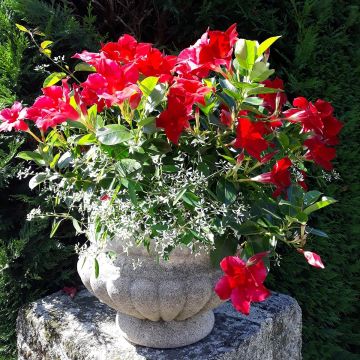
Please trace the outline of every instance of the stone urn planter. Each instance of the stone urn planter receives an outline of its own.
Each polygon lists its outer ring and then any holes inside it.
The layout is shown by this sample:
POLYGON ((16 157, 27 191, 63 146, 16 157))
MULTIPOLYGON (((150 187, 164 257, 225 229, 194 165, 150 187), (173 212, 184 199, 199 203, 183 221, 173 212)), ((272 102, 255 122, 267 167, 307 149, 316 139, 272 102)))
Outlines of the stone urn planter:
POLYGON ((122 336, 130 342, 144 346, 158 348, 171 348, 184 346, 198 341, 205 337, 212 331, 214 324, 214 315, 212 310, 222 303, 214 291, 214 287, 217 281, 221 276, 221 271, 213 268, 211 264, 209 255, 204 253, 192 254, 189 248, 178 248, 172 252, 168 261, 162 260, 158 261, 148 253, 144 247, 131 247, 126 255, 122 249, 113 245, 111 250, 117 253, 116 260, 111 260, 104 252, 97 256, 99 267, 99 274, 96 279, 94 268, 94 255, 90 255, 90 251, 80 256, 78 263, 78 272, 86 288, 104 303, 117 311, 116 322, 122 336))

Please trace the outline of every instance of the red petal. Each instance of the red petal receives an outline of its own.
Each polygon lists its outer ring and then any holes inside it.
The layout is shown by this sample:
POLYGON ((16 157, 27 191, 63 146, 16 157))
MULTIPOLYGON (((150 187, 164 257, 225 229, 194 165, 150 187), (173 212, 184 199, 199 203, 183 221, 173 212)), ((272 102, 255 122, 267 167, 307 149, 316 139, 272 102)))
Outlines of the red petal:
POLYGON ((246 263, 241 259, 239 257, 233 256, 227 256, 229 257, 225 257, 220 263, 221 268, 227 275, 232 276, 236 275, 239 271, 239 270, 242 271, 245 267, 246 263))
POLYGON ((265 281, 268 272, 266 267, 263 261, 262 260, 252 265, 248 266, 248 270, 251 277, 251 280, 258 286, 259 286, 265 281))
POLYGON ((293 100, 293 106, 304 110, 308 107, 309 103, 307 99, 303 97, 298 97, 293 100))
POLYGON ((64 287, 62 290, 68 295, 72 298, 74 298, 77 292, 77 289, 74 287, 64 287))
POLYGON ((307 251, 301 250, 303 249, 298 249, 298 252, 302 253, 304 256, 306 260, 310 265, 315 267, 324 269, 325 267, 319 255, 313 252, 307 251))
POLYGON ((271 293, 265 286, 261 285, 256 287, 250 288, 248 291, 252 302, 259 302, 263 301, 271 295, 271 293))
POLYGON ((223 276, 217 283, 215 287, 215 291, 221 300, 226 300, 230 298, 232 289, 231 288, 227 276, 223 276))
POLYGON ((232 303, 236 310, 244 314, 245 315, 249 315, 250 311, 250 301, 246 296, 245 292, 239 289, 240 288, 236 288, 232 291, 231 295, 231 299, 232 303))

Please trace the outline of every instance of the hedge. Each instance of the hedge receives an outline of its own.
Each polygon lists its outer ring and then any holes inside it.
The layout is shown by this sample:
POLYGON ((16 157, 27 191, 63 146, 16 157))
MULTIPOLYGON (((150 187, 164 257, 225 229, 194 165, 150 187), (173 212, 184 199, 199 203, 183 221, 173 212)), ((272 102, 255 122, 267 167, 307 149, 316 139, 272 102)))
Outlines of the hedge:
MULTIPOLYGON (((252 0, 205 0, 198 2, 187 0, 176 0, 78 1, 4 0, 0 8, 0 29, 9 28, 16 21, 22 21, 32 27, 40 27, 56 45, 55 53, 66 55, 85 48, 92 51, 100 38, 114 40, 124 32, 133 33, 139 40, 152 42, 172 53, 196 40, 207 27, 224 29, 236 21, 240 37, 262 40, 270 36, 282 35, 271 55, 273 65, 285 80, 290 98, 301 95, 314 100, 319 97, 331 101, 338 116, 345 124, 338 153, 337 168, 341 179, 330 182, 321 180, 325 193, 338 199, 338 203, 323 212, 316 222, 331 235, 329 239, 315 239, 310 247, 320 253, 326 265, 326 270, 310 269, 303 259, 295 254, 287 254, 279 267, 274 268, 267 284, 277 290, 294 296, 302 306, 304 323, 303 336, 303 359, 358 359, 360 343, 358 327, 359 266, 359 193, 359 145, 360 131, 359 127, 360 105, 358 100, 360 67, 359 6, 348 1, 336 0, 274 0, 270 1, 252 0), (4 14, 10 11, 14 20, 7 23, 4 14)), ((8 230, 0 228, 0 263, 17 267, 17 272, 6 271, 0 273, 0 310, 6 304, 12 304, 0 312, 0 349, 11 358, 14 347, 14 322, 18 306, 77 279, 74 272, 75 258, 70 248, 72 241, 69 233, 63 238, 48 241, 45 227, 31 230, 29 224, 22 228, 29 204, 15 214, 2 211, 0 220, 10 223, 8 230), (43 256, 41 266, 37 257, 24 263, 33 244, 43 256), (21 238, 26 244, 13 252, 21 238), (63 279, 56 274, 62 273, 65 265, 67 277, 63 279), (49 265, 53 274, 52 278, 47 277, 49 265), (34 273, 34 279, 27 278, 29 271, 34 273), (12 294, 6 291, 12 286, 12 294), (42 240, 36 243, 40 234, 42 240), (61 251, 56 244, 63 246, 61 251)), ((26 41, 12 29, 4 46, 10 51, 12 42, 16 44, 17 53, 9 53, 9 65, 0 76, 0 102, 11 102, 15 96, 32 98, 33 82, 39 81, 38 75, 22 64, 34 64, 39 59, 33 49, 27 49, 26 41), (1 90, 6 81, 14 86, 7 93, 1 90)), ((36 202, 36 195, 28 193, 21 182, 14 180, 2 185, 4 171, 0 171, 0 186, 11 194, 27 194, 27 202, 36 202)), ((15 200, 3 193, 4 202, 15 206, 15 200)), ((17 166, 13 160, 5 166, 9 169, 17 166)), ((288 249, 280 250, 285 254, 288 249)))

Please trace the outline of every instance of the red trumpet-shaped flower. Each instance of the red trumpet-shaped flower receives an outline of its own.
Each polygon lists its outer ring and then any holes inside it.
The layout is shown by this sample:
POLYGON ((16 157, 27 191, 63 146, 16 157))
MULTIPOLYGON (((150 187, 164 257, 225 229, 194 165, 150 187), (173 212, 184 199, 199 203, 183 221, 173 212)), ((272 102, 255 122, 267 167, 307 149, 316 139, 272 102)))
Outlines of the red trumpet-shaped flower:
POLYGON ((218 282, 215 287, 215 291, 222 301, 230 298, 235 309, 246 315, 249 315, 251 302, 259 302, 264 300, 270 295, 270 291, 263 285, 267 275, 267 270, 263 261, 264 256, 268 254, 266 251, 255 255, 246 262, 243 260, 235 256, 228 256, 221 261, 220 266, 225 274, 218 282))
POLYGON ((23 108, 21 102, 15 102, 10 108, 6 108, 0 111, 0 119, 2 122, 0 125, 0 131, 10 131, 14 129, 18 131, 24 131, 28 130, 28 126, 24 120, 27 114, 27 108, 23 108))
POLYGON ((314 104, 310 102, 306 99, 302 97, 294 98, 293 104, 294 108, 288 110, 283 113, 287 120, 294 123, 301 123, 304 132, 310 131, 321 132, 324 126, 321 117, 317 108, 314 104))
POLYGON ((304 145, 309 149, 305 155, 306 160, 312 160, 319 165, 324 169, 330 172, 333 168, 331 161, 335 158, 336 154, 335 148, 327 147, 324 143, 319 136, 314 136, 304 141, 304 145))
POLYGON ((243 117, 239 117, 238 120, 236 139, 233 145, 236 148, 242 148, 246 150, 249 154, 261 162, 261 152, 268 148, 269 144, 263 137, 263 136, 266 131, 266 129, 261 122, 252 122, 249 118, 243 117))
POLYGON ((179 78, 170 88, 170 96, 174 96, 181 99, 182 102, 190 114, 192 110, 192 106, 196 103, 199 103, 205 106, 205 101, 204 96, 213 90, 197 80, 192 80, 183 78, 179 78))
POLYGON ((274 198, 280 195, 282 191, 286 190, 291 184, 291 181, 289 169, 291 167, 292 163, 289 158, 285 157, 285 158, 278 160, 270 172, 261 174, 251 179, 254 181, 264 183, 270 183, 275 185, 276 189, 273 194, 274 198))
POLYGON ((46 131, 49 127, 53 127, 68 120, 72 120, 74 121, 79 119, 79 114, 70 103, 70 90, 66 80, 63 80, 62 86, 50 86, 42 89, 43 95, 36 99, 32 107, 29 108, 27 112, 27 118, 31 120, 35 121, 37 127, 43 131, 46 131))
POLYGON ((319 268, 324 269, 325 267, 319 255, 313 252, 307 251, 302 250, 304 249, 297 249, 298 252, 304 255, 304 256, 306 260, 311 266, 319 268))
POLYGON ((208 31, 202 35, 200 39, 195 44, 184 50, 180 53, 177 59, 178 64, 176 67, 176 71, 181 75, 189 73, 201 77, 206 77, 210 70, 219 71, 221 64, 229 68, 233 51, 233 47, 237 39, 236 24, 232 24, 225 32, 217 31, 208 31))
MULTIPOLYGON (((276 109, 281 110, 284 104, 286 103, 287 99, 286 94, 283 92, 279 92, 277 93, 259 94, 258 96, 263 99, 263 106, 271 113, 273 113, 276 109)), ((284 88, 283 80, 277 77, 273 80, 268 79, 264 81, 263 84, 268 88, 280 89, 283 90, 284 88)))
POLYGON ((125 34, 119 38, 117 42, 111 42, 107 43, 102 46, 101 51, 105 54, 107 58, 117 61, 124 64, 131 62, 141 57, 146 55, 151 48, 151 44, 147 43, 138 43, 136 39, 129 34, 125 34))
POLYGON ((178 144, 179 138, 183 130, 190 127, 189 121, 191 118, 188 111, 184 105, 181 98, 169 95, 168 98, 168 104, 166 110, 163 111, 156 120, 156 126, 164 129, 168 139, 175 144, 178 144))
POLYGON ((138 59, 137 64, 138 69, 140 73, 147 77, 150 76, 154 76, 159 77, 159 82, 166 82, 170 81, 173 77, 172 72, 177 60, 177 56, 168 55, 164 55, 162 52, 155 48, 150 48, 146 55, 138 59))
POLYGON ((220 109, 220 120, 222 124, 228 127, 231 127, 233 120, 232 115, 230 110, 227 106, 223 105, 221 105, 220 109))
POLYGON ((136 83, 139 76, 139 72, 134 64, 129 64, 121 66, 116 61, 107 59, 104 57, 94 65, 98 72, 93 74, 90 74, 85 82, 81 84, 83 88, 82 95, 83 99, 87 105, 97 104, 100 112, 104 106, 110 107, 115 104, 120 104, 128 99, 132 108, 136 108, 141 98, 141 93, 136 83))

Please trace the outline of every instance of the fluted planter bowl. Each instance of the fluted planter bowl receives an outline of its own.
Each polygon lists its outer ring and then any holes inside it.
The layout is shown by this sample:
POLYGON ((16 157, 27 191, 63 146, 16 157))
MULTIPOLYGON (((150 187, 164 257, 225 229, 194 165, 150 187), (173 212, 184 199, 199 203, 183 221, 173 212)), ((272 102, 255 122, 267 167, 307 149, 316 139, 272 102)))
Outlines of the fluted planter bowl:
POLYGON ((117 311, 116 323, 122 335, 132 343, 155 348, 171 348, 183 346, 199 341, 212 331, 214 324, 214 315, 212 310, 222 303, 214 291, 214 286, 221 275, 220 271, 213 268, 208 254, 194 254, 187 248, 176 249, 172 252, 168 261, 156 261, 147 251, 144 247, 131 247, 126 255, 121 249, 112 248, 118 255, 113 261, 104 252, 97 256, 99 267, 99 274, 96 279, 94 268, 94 256, 89 252, 80 256, 78 263, 78 272, 86 288, 103 302, 117 311))

